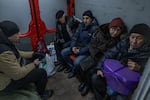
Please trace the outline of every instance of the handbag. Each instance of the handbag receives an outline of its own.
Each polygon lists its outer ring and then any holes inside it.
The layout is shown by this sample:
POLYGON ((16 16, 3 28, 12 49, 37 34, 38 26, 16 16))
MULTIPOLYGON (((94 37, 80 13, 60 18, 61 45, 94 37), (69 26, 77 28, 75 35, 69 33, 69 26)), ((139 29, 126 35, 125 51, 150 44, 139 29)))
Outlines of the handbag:
POLYGON ((121 64, 120 61, 112 59, 106 59, 104 62, 102 70, 103 73, 105 78, 106 78, 107 84, 113 89, 117 92, 124 95, 128 95, 132 93, 135 88, 136 88, 138 83, 140 79, 140 75, 139 73, 129 69, 128 67, 121 64))
POLYGON ((52 59, 49 54, 46 54, 45 58, 41 60, 41 63, 39 64, 39 68, 41 68, 45 69, 46 72, 48 77, 54 75, 56 72, 54 63, 52 59))
POLYGON ((49 53, 49 52, 46 45, 44 41, 38 41, 37 43, 37 47, 35 51, 38 52, 43 53, 47 54, 45 53, 49 53))

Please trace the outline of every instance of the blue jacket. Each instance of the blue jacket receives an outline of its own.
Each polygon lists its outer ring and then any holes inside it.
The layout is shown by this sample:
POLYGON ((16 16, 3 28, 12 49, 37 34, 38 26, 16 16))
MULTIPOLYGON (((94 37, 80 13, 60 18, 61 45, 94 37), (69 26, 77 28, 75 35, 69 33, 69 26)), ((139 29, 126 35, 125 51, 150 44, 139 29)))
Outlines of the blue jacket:
POLYGON ((92 35, 96 29, 97 27, 98 29, 98 23, 94 18, 90 25, 87 26, 87 28, 83 22, 80 24, 80 28, 79 28, 78 32, 75 33, 72 39, 71 46, 71 50, 72 48, 73 47, 79 47, 79 55, 88 55, 89 53, 89 48, 88 50, 89 43, 91 39, 92 35))

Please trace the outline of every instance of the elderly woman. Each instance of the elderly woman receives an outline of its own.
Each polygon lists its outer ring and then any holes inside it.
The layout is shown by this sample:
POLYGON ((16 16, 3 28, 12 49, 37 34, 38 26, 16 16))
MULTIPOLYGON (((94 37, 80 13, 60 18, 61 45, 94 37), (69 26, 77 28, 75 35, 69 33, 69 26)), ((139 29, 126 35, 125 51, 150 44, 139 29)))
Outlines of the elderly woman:
MULTIPOLYGON (((144 24, 138 24, 134 26, 133 27, 130 31, 130 37, 120 42, 114 47, 106 53, 104 59, 115 59, 120 61, 127 66, 128 66, 128 68, 134 71, 138 72, 142 74, 143 70, 148 59, 150 55, 150 41, 148 40, 150 37, 150 29, 148 25, 144 24)), ((96 99, 97 100, 99 100, 105 96, 106 90, 105 78, 102 71, 101 70, 103 64, 103 60, 102 60, 98 63, 97 67, 97 71, 92 77, 92 86, 96 99)), ((127 96, 125 96, 121 94, 117 93, 118 94, 115 98, 115 100, 126 100, 127 96)), ((107 97, 109 97, 108 95, 107 97)))

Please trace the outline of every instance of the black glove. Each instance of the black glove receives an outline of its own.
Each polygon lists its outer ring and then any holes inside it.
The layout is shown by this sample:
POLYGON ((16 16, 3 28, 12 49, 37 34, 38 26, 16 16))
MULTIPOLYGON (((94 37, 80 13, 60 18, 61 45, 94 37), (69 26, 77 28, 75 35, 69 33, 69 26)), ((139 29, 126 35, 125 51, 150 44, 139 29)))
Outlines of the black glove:
POLYGON ((33 58, 35 59, 39 58, 37 59, 42 60, 45 56, 47 54, 36 52, 33 53, 33 58))
POLYGON ((128 61, 128 59, 127 58, 123 58, 120 60, 121 64, 126 65, 127 65, 128 61))

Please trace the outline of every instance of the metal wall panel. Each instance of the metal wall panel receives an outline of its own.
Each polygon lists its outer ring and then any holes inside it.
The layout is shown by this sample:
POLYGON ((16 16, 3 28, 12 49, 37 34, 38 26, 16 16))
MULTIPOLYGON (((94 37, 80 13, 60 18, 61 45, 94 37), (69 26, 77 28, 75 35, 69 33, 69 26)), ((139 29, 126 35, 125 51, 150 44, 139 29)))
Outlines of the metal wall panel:
MULTIPOLYGON (((11 20, 17 23, 19 26, 21 30, 21 33, 23 33, 27 31, 28 30, 28 26, 31 19, 30 11, 29 0, 0 0, 0 21, 5 20, 11 20)), ((55 27, 55 15, 56 11, 57 11, 61 9, 66 11, 66 0, 39 0, 39 4, 40 8, 41 17, 44 21, 47 27, 50 28, 55 27)))
MULTIPOLYGON (((10 20, 14 22, 16 22, 20 29, 20 32, 23 33, 27 32, 29 27, 29 24, 31 20, 30 8, 29 4, 29 0, 0 0, 0 21, 6 20, 10 20)), ((58 10, 62 9, 62 10, 66 11, 67 7, 66 5, 67 1, 65 0, 39 0, 39 4, 40 10, 41 18, 45 23, 47 28, 50 28, 48 29, 55 27, 55 14, 58 10)), ((29 37, 25 37, 27 38, 21 38, 20 41, 22 43, 18 44, 17 44, 20 49, 25 50, 30 50, 32 49, 29 37)), ((46 43, 49 44, 49 42, 53 40, 54 35, 50 34, 46 34, 45 37, 46 43)))
POLYGON ((117 17, 122 17, 126 23, 129 28, 131 28, 134 24, 138 23, 142 23, 142 22, 147 24, 150 25, 150 19, 149 21, 150 15, 149 10, 150 8, 149 3, 150 5, 150 0, 76 0, 75 5, 76 11, 76 15, 80 17, 81 18, 83 11, 87 10, 88 9, 92 10, 93 14, 95 15, 98 20, 100 24, 106 23, 111 21, 112 18, 117 17))

